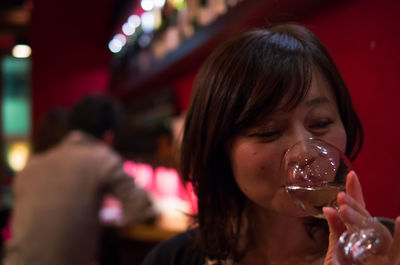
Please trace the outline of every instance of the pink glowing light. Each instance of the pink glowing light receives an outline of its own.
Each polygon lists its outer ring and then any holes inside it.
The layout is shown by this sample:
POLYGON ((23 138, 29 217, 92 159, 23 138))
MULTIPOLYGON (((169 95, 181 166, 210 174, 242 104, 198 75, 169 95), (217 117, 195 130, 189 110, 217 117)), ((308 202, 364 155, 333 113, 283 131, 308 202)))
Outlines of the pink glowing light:
POLYGON ((134 175, 134 174, 135 169, 136 165, 137 164, 132 161, 125 161, 123 164, 123 168, 126 174, 127 174, 133 177, 134 175))
POLYGON ((131 161, 126 161, 124 164, 124 171, 128 174, 133 177, 138 186, 139 186, 147 190, 151 190, 153 187, 153 183, 154 171, 152 167, 150 165, 141 163, 135 163, 131 161))
POLYGON ((180 182, 178 174, 176 170, 174 169, 169 169, 162 167, 158 167, 155 171, 155 182, 156 188, 158 192, 161 196, 174 196, 178 197, 180 194, 179 195, 180 189, 180 182))
POLYGON ((191 207, 192 214, 196 213, 197 211, 197 196, 195 194, 194 189, 191 183, 188 183, 186 186, 187 200, 190 203, 191 207))
POLYGON ((132 161, 126 161, 124 164, 124 171, 129 175, 133 177, 138 186, 143 188, 155 196, 155 200, 159 200, 161 202, 174 198, 189 203, 191 213, 195 213, 197 210, 197 198, 190 183, 186 185, 183 184, 176 170, 172 168, 158 167, 155 170, 151 165, 142 163, 136 163, 132 161))

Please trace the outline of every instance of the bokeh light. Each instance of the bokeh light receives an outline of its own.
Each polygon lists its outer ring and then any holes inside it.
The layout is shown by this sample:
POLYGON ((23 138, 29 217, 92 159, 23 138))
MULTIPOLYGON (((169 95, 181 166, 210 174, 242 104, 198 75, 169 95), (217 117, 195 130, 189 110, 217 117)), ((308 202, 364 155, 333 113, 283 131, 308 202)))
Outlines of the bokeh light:
POLYGON ((7 161, 11 169, 17 172, 21 171, 25 166, 29 156, 30 151, 29 150, 28 143, 24 142, 17 142, 12 144, 11 144, 7 157, 7 161))
POLYGON ((26 58, 30 57, 30 56, 32 52, 31 47, 27 45, 23 44, 18 44, 14 46, 12 50, 12 55, 16 58, 26 58))

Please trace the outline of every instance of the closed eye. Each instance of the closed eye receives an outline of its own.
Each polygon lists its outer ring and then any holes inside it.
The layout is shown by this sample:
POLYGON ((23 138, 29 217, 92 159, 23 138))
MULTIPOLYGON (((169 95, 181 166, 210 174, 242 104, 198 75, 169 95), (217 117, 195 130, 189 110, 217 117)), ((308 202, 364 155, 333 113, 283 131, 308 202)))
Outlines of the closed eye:
POLYGON ((315 129, 323 129, 327 127, 334 122, 331 120, 325 120, 323 121, 319 121, 311 124, 310 127, 310 128, 315 129))
POLYGON ((250 137, 256 137, 269 138, 278 136, 281 132, 278 130, 276 131, 260 132, 256 132, 252 134, 250 134, 250 137))

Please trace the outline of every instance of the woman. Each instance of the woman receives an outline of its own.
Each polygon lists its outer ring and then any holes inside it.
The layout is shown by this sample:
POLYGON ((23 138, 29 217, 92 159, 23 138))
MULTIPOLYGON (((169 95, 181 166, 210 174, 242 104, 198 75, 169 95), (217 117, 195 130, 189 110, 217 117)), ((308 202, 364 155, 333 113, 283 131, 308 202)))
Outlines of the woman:
MULTIPOLYGON (((208 58, 200 70, 194 85, 194 93, 185 124, 181 157, 182 174, 185 180, 192 183, 198 198, 197 228, 168 241, 159 246, 149 254, 143 264, 238 264, 242 265, 251 264, 332 264, 332 253, 339 236, 345 229, 336 211, 331 208, 323 208, 327 222, 309 217, 294 204, 282 187, 283 180, 278 172, 284 152, 296 142, 312 137, 319 138, 340 148, 353 160, 362 146, 363 135, 359 119, 353 109, 349 93, 337 69, 325 48, 311 32, 301 26, 288 24, 275 26, 267 30, 251 31, 225 43, 208 58)), ((357 176, 352 172, 347 176, 346 193, 338 194, 338 202, 343 220, 351 224, 358 222, 369 215, 366 210, 357 176)), ((387 256, 377 258, 376 265, 400 264, 400 217, 396 223, 395 239, 387 256)))

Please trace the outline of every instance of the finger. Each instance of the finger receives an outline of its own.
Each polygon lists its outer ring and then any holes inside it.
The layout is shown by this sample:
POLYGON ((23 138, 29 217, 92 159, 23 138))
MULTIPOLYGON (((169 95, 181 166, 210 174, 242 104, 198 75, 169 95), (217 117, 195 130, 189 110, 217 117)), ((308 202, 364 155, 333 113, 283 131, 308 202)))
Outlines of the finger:
POLYGON ((389 260, 391 261, 391 264, 400 264, 400 217, 399 215, 396 219, 395 224, 395 228, 394 235, 391 247, 390 248, 388 256, 389 256, 389 260))
POLYGON ((333 256, 336 245, 341 235, 346 229, 338 214, 336 210, 330 207, 324 207, 323 210, 326 219, 328 223, 329 229, 329 245, 324 265, 325 264, 327 264, 331 265, 333 261, 333 256))
POLYGON ((361 227, 366 219, 367 219, 367 217, 361 214, 348 205, 346 204, 344 204, 339 206, 339 213, 342 219, 342 220, 349 228, 354 227, 361 227))
POLYGON ((334 208, 330 207, 324 207, 323 209, 324 215, 328 223, 329 229, 330 234, 334 236, 337 240, 346 229, 345 225, 343 223, 341 218, 338 213, 334 208))
POLYGON ((370 217, 370 215, 368 211, 359 203, 353 198, 351 197, 347 194, 343 192, 340 192, 337 197, 337 202, 339 207, 342 205, 347 205, 352 208, 356 211, 360 213, 362 215, 366 217, 370 217))
POLYGON ((364 197, 363 197, 361 185, 359 181, 358 177, 354 171, 350 171, 347 176, 346 181, 346 192, 350 197, 354 198, 357 202, 361 204, 361 206, 365 208, 365 204, 364 197))

